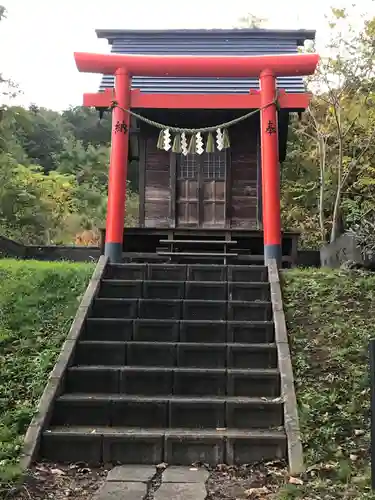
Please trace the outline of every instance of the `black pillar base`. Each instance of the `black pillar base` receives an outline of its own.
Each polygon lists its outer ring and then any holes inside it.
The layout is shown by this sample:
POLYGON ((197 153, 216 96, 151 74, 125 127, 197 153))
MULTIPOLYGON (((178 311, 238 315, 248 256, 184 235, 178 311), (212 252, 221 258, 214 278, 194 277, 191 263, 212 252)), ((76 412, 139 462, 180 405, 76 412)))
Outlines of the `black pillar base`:
POLYGON ((264 258, 266 266, 268 262, 268 261, 272 259, 275 259, 278 266, 279 267, 281 267, 282 261, 282 251, 281 244, 274 244, 270 245, 264 245, 264 258))
POLYGON ((114 263, 121 263, 122 259, 122 243, 118 243, 106 242, 105 244, 104 255, 108 258, 109 262, 114 263))

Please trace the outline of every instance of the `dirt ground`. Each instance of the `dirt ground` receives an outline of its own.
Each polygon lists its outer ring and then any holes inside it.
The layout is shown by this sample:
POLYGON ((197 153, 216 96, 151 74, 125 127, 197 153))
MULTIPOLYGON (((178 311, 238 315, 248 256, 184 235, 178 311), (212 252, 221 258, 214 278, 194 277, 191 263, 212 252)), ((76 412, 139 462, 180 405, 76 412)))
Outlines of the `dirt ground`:
POLYGON ((268 462, 270 463, 236 466, 221 465, 210 471, 210 475, 206 485, 209 500, 238 500, 242 499, 253 500, 269 499, 273 498, 280 487, 285 482, 288 477, 287 469, 284 463, 280 462, 268 462))
MULTIPOLYGON (((68 466, 42 463, 36 465, 30 472, 28 477, 23 486, 8 493, 5 500, 91 500, 96 492, 104 482, 109 468, 92 469, 83 464, 76 464, 68 466)), ((249 500, 272 499, 282 484, 284 484, 287 477, 287 470, 283 462, 271 462, 262 464, 235 466, 220 465, 213 469, 206 467, 211 473, 206 484, 207 490, 207 500, 240 500, 245 499, 249 500)), ((198 464, 194 466, 206 466, 198 464)))
POLYGON ((30 472, 23 485, 9 492, 4 500, 64 500, 68 499, 75 500, 91 500, 97 490, 104 482, 108 472, 105 468, 97 469, 92 469, 83 464, 77 464, 66 466, 54 464, 41 463, 43 464, 36 464, 30 472))

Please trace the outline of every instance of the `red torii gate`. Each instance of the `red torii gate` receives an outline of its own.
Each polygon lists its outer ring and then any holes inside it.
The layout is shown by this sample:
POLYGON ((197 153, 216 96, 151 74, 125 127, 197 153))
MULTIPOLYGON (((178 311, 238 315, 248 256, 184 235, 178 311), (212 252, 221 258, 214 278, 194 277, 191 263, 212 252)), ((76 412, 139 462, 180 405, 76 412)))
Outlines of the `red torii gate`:
MULTIPOLYGON (((109 177, 105 253, 112 262, 121 262, 124 224, 129 137, 116 132, 116 123, 125 123, 127 131, 130 125, 130 114, 123 110, 133 108, 190 108, 213 109, 261 108, 261 153, 264 253, 265 262, 272 258, 281 263, 280 179, 279 172, 277 117, 277 106, 274 102, 276 94, 276 77, 284 76, 313 74, 319 61, 318 54, 269 55, 261 56, 196 56, 138 55, 74 53, 77 69, 82 72, 115 75, 115 91, 84 95, 84 106, 110 107, 114 99, 119 106, 113 109, 112 122, 113 123, 109 177), (191 95, 145 94, 131 89, 131 76, 216 77, 260 77, 260 92, 243 95, 230 94, 220 95, 191 95)), ((278 106, 285 108, 304 109, 309 105, 310 94, 287 94, 281 91, 278 106)))

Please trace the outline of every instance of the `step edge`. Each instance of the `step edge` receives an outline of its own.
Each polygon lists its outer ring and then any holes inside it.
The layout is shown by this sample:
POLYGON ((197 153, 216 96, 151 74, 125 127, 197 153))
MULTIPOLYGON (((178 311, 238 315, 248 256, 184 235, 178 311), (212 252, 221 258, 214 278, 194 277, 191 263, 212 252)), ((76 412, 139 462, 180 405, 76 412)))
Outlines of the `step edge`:
POLYGON ((254 287, 258 286, 261 287, 269 287, 269 281, 239 281, 221 280, 217 281, 207 280, 162 280, 140 279, 130 280, 132 279, 107 278, 103 278, 101 281, 102 284, 122 284, 126 285, 142 283, 147 284, 151 283, 160 285, 167 284, 186 284, 221 285, 240 285, 254 287))
POLYGON ((68 368, 68 371, 73 371, 77 372, 82 371, 102 371, 106 370, 115 371, 129 371, 133 372, 137 371, 146 372, 178 372, 182 373, 184 372, 189 373, 234 374, 246 374, 270 376, 279 375, 280 373, 278 368, 258 369, 213 368, 173 367, 157 367, 143 366, 107 365, 73 365, 68 368))
POLYGON ((216 429, 172 428, 158 429, 148 428, 126 427, 81 426, 51 426, 43 431, 43 437, 47 436, 56 435, 62 436, 69 435, 99 437, 109 437, 113 438, 126 436, 143 438, 153 436, 171 438, 178 437, 193 438, 197 437, 202 438, 208 437, 215 438, 243 439, 286 440, 285 430, 262 429, 256 428, 244 429, 226 428, 215 430, 216 429))
POLYGON ((218 348, 222 349, 227 348, 231 348, 261 350, 269 350, 276 349, 277 346, 275 342, 271 343, 236 343, 230 342, 226 343, 218 342, 182 342, 178 341, 174 342, 154 341, 135 341, 131 340, 127 341, 107 340, 80 340, 77 345, 95 345, 102 346, 106 345, 121 346, 126 345, 147 347, 151 346, 170 347, 174 347, 181 346, 196 349, 200 347, 207 348, 218 348))
POLYGON ((271 306, 271 301, 257 300, 252 301, 232 300, 218 300, 196 299, 185 299, 181 298, 175 299, 144 298, 127 298, 105 297, 97 297, 95 300, 96 303, 101 302, 137 302, 135 301, 143 302, 147 302, 158 303, 165 302, 174 304, 177 303, 209 303, 234 305, 243 304, 248 306, 259 305, 267 305, 271 306))
POLYGON ((214 402, 222 404, 244 404, 265 405, 273 407, 278 407, 283 405, 282 397, 263 397, 247 397, 225 396, 207 396, 193 397, 173 395, 159 396, 140 396, 115 393, 109 394, 103 394, 67 393, 60 396, 56 399, 56 402, 62 401, 63 402, 90 401, 94 400, 99 401, 106 401, 111 402, 115 401, 134 402, 161 402, 194 403, 210 403, 214 402))
POLYGON ((248 321, 228 320, 198 320, 176 319, 161 319, 157 318, 153 319, 147 318, 128 318, 106 317, 88 317, 87 322, 93 323, 97 322, 101 322, 105 323, 114 322, 131 323, 129 322, 148 323, 156 322, 159 323, 166 323, 170 324, 175 323, 184 323, 192 325, 196 325, 200 324, 204 325, 211 324, 221 324, 225 323, 229 325, 239 326, 244 325, 267 326, 274 326, 274 320, 252 320, 248 321))
MULTIPOLYGON (((174 263, 174 264, 154 262, 146 263, 148 262, 128 262, 126 263, 112 263, 108 265, 108 269, 116 270, 117 269, 146 269, 152 266, 156 266, 160 267, 165 266, 169 269, 174 268, 174 269, 178 268, 180 269, 184 267, 187 269, 190 268, 198 269, 201 266, 205 267, 209 264, 201 263, 189 264, 182 264, 174 263)), ((268 267, 263 264, 226 264, 216 264, 214 263, 209 266, 216 266, 216 270, 218 268, 229 270, 230 269, 240 270, 238 269, 240 268, 252 271, 266 271, 268 267)), ((155 252, 154 257, 159 257, 155 252)))

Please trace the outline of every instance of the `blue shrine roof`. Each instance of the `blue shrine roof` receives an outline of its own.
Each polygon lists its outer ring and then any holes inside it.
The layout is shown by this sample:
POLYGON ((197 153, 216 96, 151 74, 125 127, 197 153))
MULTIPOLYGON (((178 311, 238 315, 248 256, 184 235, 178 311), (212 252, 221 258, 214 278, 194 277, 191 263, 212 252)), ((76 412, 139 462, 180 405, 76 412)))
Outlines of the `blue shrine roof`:
MULTIPOLYGON (((96 30, 98 38, 106 38, 111 46, 111 53, 121 54, 172 55, 257 55, 280 54, 295 54, 305 41, 315 39, 315 31, 309 30, 269 30, 253 28, 255 29, 205 30, 96 30)), ((147 77, 133 76, 132 81, 132 88, 147 93, 202 93, 206 94, 213 93, 229 94, 234 93, 248 93, 250 89, 259 89, 259 80, 255 78, 212 78, 190 77, 147 77)), ((296 76, 277 78, 278 88, 284 89, 288 92, 305 92, 304 77, 296 76)), ((104 75, 101 80, 100 91, 114 86, 114 76, 104 75)))

